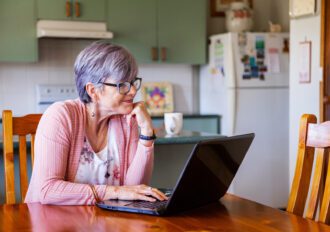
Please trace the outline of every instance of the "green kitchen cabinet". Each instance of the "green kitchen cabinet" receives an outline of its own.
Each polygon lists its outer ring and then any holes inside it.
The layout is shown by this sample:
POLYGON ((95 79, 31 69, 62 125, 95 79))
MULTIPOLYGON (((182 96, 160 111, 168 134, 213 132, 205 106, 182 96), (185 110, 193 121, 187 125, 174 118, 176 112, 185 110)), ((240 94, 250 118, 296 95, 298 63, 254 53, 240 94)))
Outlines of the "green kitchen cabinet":
POLYGON ((164 62, 177 63, 204 64, 206 61, 206 47, 207 43, 206 28, 207 25, 206 20, 207 19, 206 12, 206 0, 193 0, 195 1, 187 0, 158 0, 158 44, 160 57, 164 62))
POLYGON ((135 57, 139 63, 149 63, 152 61, 151 56, 152 49, 157 47, 157 39, 156 34, 157 24, 156 20, 157 16, 156 12, 157 0, 140 0, 136 1, 128 0, 108 0, 108 17, 107 22, 108 30, 114 33, 114 38, 110 41, 125 46, 135 57))
POLYGON ((206 47, 207 43, 206 28, 206 0, 194 0, 196 1, 182 0, 178 1, 172 0, 141 0, 137 1, 125 0, 108 0, 107 23, 108 29, 114 33, 114 37, 113 42, 124 46, 129 49, 140 63, 173 63, 196 64, 204 64, 206 61, 206 47))
POLYGON ((106 21, 106 0, 37 0, 37 15, 38 19, 59 20, 65 20, 86 21, 106 21), (69 14, 67 17, 66 13, 68 9, 69 14), (76 14, 79 12, 79 15, 76 14))
POLYGON ((36 30, 35 7, 34 0, 0 0, 0 29, 1 33, 0 40, 0 62, 36 62, 38 59, 38 50, 36 34, 36 30))

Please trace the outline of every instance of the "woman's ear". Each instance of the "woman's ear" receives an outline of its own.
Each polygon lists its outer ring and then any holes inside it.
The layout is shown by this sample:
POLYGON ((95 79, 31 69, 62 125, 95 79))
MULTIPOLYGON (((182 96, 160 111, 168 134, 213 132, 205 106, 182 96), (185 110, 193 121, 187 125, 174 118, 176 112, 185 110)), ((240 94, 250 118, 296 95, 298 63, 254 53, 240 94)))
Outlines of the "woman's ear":
POLYGON ((94 102, 98 99, 97 90, 94 85, 93 83, 89 82, 85 85, 85 87, 86 91, 89 96, 92 100, 94 102))

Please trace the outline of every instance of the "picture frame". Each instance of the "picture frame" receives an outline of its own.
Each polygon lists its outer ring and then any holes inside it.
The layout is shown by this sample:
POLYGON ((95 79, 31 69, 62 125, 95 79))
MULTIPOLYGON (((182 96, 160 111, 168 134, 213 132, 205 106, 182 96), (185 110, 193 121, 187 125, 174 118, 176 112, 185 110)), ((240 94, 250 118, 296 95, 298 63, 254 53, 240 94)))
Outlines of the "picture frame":
POLYGON ((304 41, 299 43, 299 49, 300 53, 298 66, 299 68, 298 73, 299 83, 310 83, 311 81, 311 59, 312 45, 311 41, 304 41))
MULTIPOLYGON (((210 13, 211 17, 225 17, 225 12, 229 7, 230 3, 239 1, 237 0, 210 0, 210 13)), ((249 3, 249 6, 252 10, 253 4, 252 0, 241 0, 243 3, 244 1, 249 3)))
POLYGON ((317 0, 290 0, 289 5, 289 12, 290 18, 297 18, 305 16, 313 15, 316 13, 317 7, 317 0))
POLYGON ((142 99, 145 103, 147 107, 148 112, 153 116, 162 116, 164 113, 173 112, 174 108, 173 95, 173 87, 171 83, 167 82, 147 82, 142 84, 141 89, 142 99))

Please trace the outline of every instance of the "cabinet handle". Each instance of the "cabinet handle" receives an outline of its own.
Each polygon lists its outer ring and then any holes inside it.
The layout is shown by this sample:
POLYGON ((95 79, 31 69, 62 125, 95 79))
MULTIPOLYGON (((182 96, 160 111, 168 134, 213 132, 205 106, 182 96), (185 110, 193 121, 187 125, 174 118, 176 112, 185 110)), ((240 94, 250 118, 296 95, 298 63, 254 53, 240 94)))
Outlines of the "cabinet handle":
POLYGON ((161 59, 162 61, 166 61, 167 59, 167 51, 166 47, 162 47, 161 50, 161 59))
POLYGON ((75 3, 75 15, 76 17, 80 17, 80 4, 77 0, 75 3))
POLYGON ((157 47, 152 47, 151 52, 152 61, 157 61, 158 59, 158 51, 157 47))
POLYGON ((71 15, 71 2, 70 1, 66 1, 65 7, 66 11, 66 17, 70 17, 71 15))

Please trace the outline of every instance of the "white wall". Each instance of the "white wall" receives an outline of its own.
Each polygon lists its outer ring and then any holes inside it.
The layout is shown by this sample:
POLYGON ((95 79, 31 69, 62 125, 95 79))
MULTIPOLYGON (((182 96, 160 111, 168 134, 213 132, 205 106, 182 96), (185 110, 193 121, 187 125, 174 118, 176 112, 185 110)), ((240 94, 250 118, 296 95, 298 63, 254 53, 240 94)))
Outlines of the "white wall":
MULTIPOLYGON (((88 45, 92 41, 80 40, 64 40, 48 39, 39 41, 39 51, 40 58, 38 63, 0 63, 0 111, 7 109, 12 109, 15 115, 21 115, 36 112, 36 88, 37 84, 74 84, 73 69, 73 64, 76 56, 82 48, 88 45)), ((158 65, 150 64, 150 65, 140 65, 140 74, 144 79, 144 81, 170 81, 174 85, 175 110, 187 113, 192 113, 196 107, 193 106, 193 82, 194 74, 192 65, 158 65)))
POLYGON ((315 114, 319 118, 319 82, 322 78, 322 71, 320 67, 320 15, 291 20, 290 25, 291 30, 290 33, 290 47, 291 51, 290 58, 290 115, 289 117, 290 129, 289 133, 290 135, 289 151, 290 185, 293 178, 294 171, 295 169, 298 141, 299 121, 302 114, 307 113, 315 114), (298 79, 299 63, 299 42, 305 41, 305 39, 312 42, 311 67, 311 83, 305 84, 300 84, 298 79))

